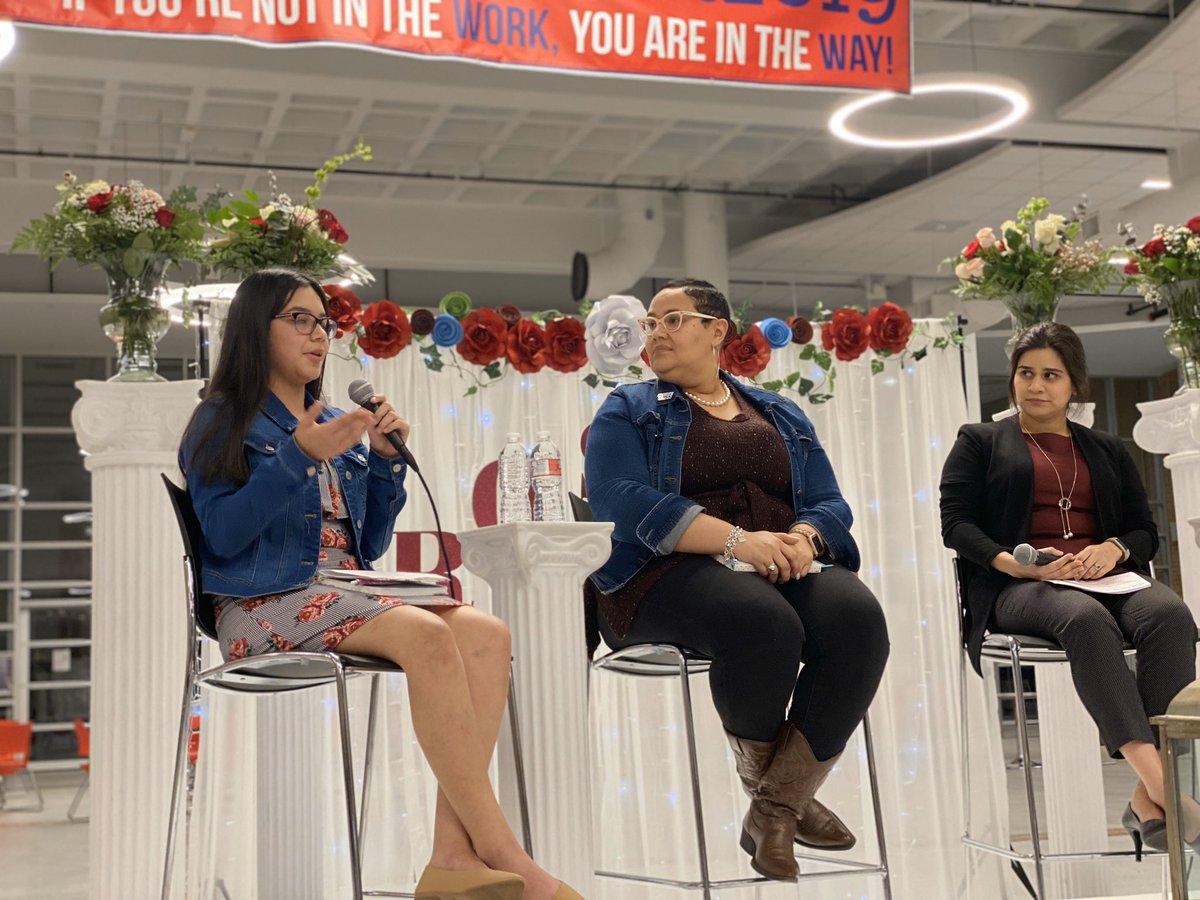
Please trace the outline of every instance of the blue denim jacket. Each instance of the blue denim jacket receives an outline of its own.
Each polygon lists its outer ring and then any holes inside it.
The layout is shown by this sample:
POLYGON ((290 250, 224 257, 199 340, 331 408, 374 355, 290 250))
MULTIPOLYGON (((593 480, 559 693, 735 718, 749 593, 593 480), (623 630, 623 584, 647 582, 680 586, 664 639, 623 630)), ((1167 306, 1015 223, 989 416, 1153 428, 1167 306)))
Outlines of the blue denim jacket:
MULTIPOLYGON (((244 485, 220 481, 204 482, 201 465, 189 466, 196 442, 220 411, 215 403, 202 404, 188 441, 180 448, 179 459, 204 538, 201 553, 201 582, 206 593, 251 597, 294 589, 311 581, 317 569, 322 517, 318 464, 304 454, 293 439, 296 419, 274 394, 269 393, 261 412, 250 424, 244 443, 250 478, 244 485)), ((383 554, 407 494, 403 485, 407 468, 402 459, 381 457, 360 445, 333 459, 354 534, 354 550, 363 569, 383 554)), ((326 406, 317 419, 324 423, 344 413, 326 406)))
MULTIPOLYGON (((679 493, 684 446, 691 419, 691 406, 676 386, 660 380, 620 386, 604 401, 588 432, 584 472, 594 519, 614 522, 612 555, 591 579, 602 592, 611 593, 626 584, 652 557, 670 554, 686 530, 704 508, 679 493)), ((826 541, 833 560, 855 571, 860 565, 859 550, 849 531, 853 518, 809 419, 796 404, 780 395, 745 385, 722 373, 729 386, 765 413, 780 432, 791 459, 796 521, 810 523, 826 541)))

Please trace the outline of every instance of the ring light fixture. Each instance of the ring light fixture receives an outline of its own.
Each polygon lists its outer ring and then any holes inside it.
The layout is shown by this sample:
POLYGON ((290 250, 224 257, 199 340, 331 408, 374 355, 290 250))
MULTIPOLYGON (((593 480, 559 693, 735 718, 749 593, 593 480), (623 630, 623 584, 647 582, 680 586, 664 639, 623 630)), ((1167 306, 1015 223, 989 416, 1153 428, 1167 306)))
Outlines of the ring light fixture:
POLYGON ((905 95, 889 91, 876 92, 857 98, 838 107, 829 120, 828 127, 835 136, 850 143, 873 148, 900 150, 932 148, 975 140, 1000 131, 1018 122, 1028 114, 1031 104, 1028 94, 1018 82, 993 78, 983 79, 975 77, 944 76, 936 80, 927 80, 913 86, 910 97, 943 94, 979 95, 998 98, 1008 104, 1008 109, 980 123, 952 132, 919 136, 898 136, 872 135, 853 130, 847 122, 854 114, 899 99, 907 99, 905 95))

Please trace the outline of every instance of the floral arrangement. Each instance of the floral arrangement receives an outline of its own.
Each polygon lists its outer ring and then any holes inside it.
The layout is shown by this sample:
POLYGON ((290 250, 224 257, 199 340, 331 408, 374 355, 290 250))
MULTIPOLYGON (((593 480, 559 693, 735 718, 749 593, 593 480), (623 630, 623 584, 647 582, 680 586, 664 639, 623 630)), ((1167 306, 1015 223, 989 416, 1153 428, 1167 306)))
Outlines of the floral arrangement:
POLYGON ((50 212, 28 224, 14 239, 13 249, 30 249, 55 266, 66 260, 103 269, 115 285, 130 282, 148 292, 158 289, 165 268, 199 259, 203 232, 194 188, 181 186, 167 198, 136 180, 115 184, 100 180, 82 182, 69 170, 56 188, 60 198, 50 212))
POLYGON ((1102 292, 1111 282, 1113 271, 1108 262, 1111 251, 1098 240, 1079 241, 1078 236, 1087 201, 1086 197, 1073 209, 1071 218, 1049 212, 1049 202, 1044 198, 1032 198, 1019 212, 1016 219, 1003 222, 998 236, 991 228, 981 228, 973 240, 957 255, 943 261, 942 266, 952 266, 959 281, 954 292, 967 299, 996 299, 1008 301, 1009 309, 1023 326, 1050 318, 1059 299, 1069 294, 1102 292))
POLYGON ((1182 226, 1155 225, 1153 237, 1140 247, 1131 224, 1119 224, 1117 232, 1124 238, 1129 259, 1124 268, 1128 283, 1132 284, 1151 302, 1159 302, 1159 291, 1164 285, 1187 281, 1200 280, 1200 216, 1195 216, 1182 226))
POLYGON ((333 212, 315 205, 322 195, 321 187, 338 168, 354 159, 371 160, 371 148, 359 141, 351 152, 326 161, 314 174, 314 182, 305 189, 305 201, 299 203, 276 189, 275 175, 271 173, 271 198, 264 204, 256 192, 248 190, 239 198, 226 199, 230 196, 221 191, 209 196, 204 203, 205 218, 213 235, 204 254, 203 263, 224 277, 240 279, 268 266, 288 266, 320 279, 338 276, 357 276, 362 280, 372 280, 366 270, 347 260, 342 249, 350 237, 333 212))
MULTIPOLYGON (((349 353, 384 359, 396 356, 416 341, 426 367, 435 372, 452 367, 469 381, 467 397, 503 377, 507 370, 530 374, 546 368, 567 374, 587 370, 582 379, 592 387, 644 379, 644 336, 637 321, 648 313, 639 299, 615 294, 582 309, 583 319, 552 310, 526 317, 516 307, 476 308, 466 293, 452 292, 443 297, 436 309, 406 309, 387 299, 365 306, 353 291, 341 285, 324 285, 329 301, 329 315, 339 323, 338 337, 346 340, 349 353)), ((775 391, 791 390, 817 404, 831 399, 836 373, 832 359, 851 361, 872 350, 871 373, 883 372, 886 358, 919 361, 931 347, 941 349, 962 341, 959 335, 931 338, 923 326, 915 326, 906 310, 887 302, 867 313, 847 307, 828 314, 818 306, 821 346, 814 344, 815 326, 805 317, 768 318, 748 325, 746 308, 734 312, 737 332, 722 349, 720 365, 732 374, 755 381, 778 351, 798 344, 798 370, 781 379, 761 383, 762 388, 775 391)))

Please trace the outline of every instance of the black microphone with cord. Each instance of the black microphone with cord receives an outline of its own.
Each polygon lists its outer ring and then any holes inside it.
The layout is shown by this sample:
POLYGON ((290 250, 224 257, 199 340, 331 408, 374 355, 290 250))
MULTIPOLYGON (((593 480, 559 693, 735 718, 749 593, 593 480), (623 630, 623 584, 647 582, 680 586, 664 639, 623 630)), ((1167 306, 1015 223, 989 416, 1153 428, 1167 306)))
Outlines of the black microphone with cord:
POLYGON ((1026 566, 1031 565, 1044 566, 1057 561, 1060 557, 1045 553, 1038 550, 1028 543, 1023 543, 1018 545, 1013 549, 1012 554, 1018 565, 1026 566))
MULTIPOLYGON (((416 473, 429 501, 433 513, 440 552, 448 583, 448 589, 452 599, 458 600, 455 588, 439 514, 431 492, 411 452, 397 432, 389 432, 385 436, 412 470, 416 473)), ((356 379, 349 384, 348 395, 352 402, 372 412, 376 412, 379 406, 371 401, 376 392, 371 383, 362 379, 356 379)))
MULTIPOLYGON (((371 383, 362 379, 356 379, 349 385, 348 394, 351 401, 373 413, 378 410, 378 404, 371 401, 376 392, 371 383)), ((420 475, 420 470, 412 454, 409 450, 398 432, 390 432, 384 436, 400 454, 407 464, 420 475)))

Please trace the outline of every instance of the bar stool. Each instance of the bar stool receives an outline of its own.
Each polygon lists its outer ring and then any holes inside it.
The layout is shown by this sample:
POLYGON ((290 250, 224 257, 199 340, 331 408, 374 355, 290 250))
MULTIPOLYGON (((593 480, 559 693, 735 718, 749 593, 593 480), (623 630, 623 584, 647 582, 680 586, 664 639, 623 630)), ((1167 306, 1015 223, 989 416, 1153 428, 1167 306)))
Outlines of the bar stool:
MULTIPOLYGON (((1039 766, 1032 763, 1025 693, 1021 675, 1022 666, 1069 664, 1066 652, 1056 642, 1039 637, 1015 634, 989 633, 983 640, 981 660, 995 665, 1010 664, 1013 671, 1015 716, 1018 740, 1018 755, 1015 767, 1022 770, 1033 852, 1023 853, 971 837, 969 729, 968 719, 966 634, 968 630, 969 615, 963 594, 962 560, 956 557, 954 561, 955 586, 959 605, 960 663, 960 708, 962 763, 963 828, 962 843, 967 847, 996 855, 1010 860, 1019 877, 1033 893, 1020 863, 1031 862, 1034 868, 1036 889, 1035 898, 1045 898, 1045 863, 1135 857, 1134 851, 1100 851, 1046 852, 1042 846, 1032 771, 1039 766)), ((1160 851, 1143 849, 1142 856, 1167 856, 1160 851)), ((1136 652, 1128 645, 1124 650, 1127 658, 1136 652)))
MULTIPOLYGON (((183 559, 188 607, 188 662, 184 687, 161 896, 162 900, 169 898, 173 868, 178 814, 182 803, 189 813, 196 756, 191 751, 194 738, 193 707, 203 688, 240 694, 271 694, 330 686, 335 687, 346 820, 354 900, 362 900, 366 896, 408 897, 412 894, 363 889, 361 854, 375 747, 377 715, 382 684, 379 676, 403 674, 403 669, 388 660, 333 652, 276 652, 232 661, 204 670, 201 663, 204 639, 218 640, 210 609, 200 603, 202 594, 198 553, 202 533, 187 491, 162 476, 176 515, 185 551, 183 559), (371 679, 361 806, 356 801, 353 770, 353 755, 346 684, 349 678, 363 674, 371 679)), ((514 755, 516 781, 525 849, 532 856, 528 801, 514 688, 510 677, 508 705, 514 755)))
MULTIPOLYGON (((593 673, 606 672, 641 678, 678 678, 684 712, 685 730, 700 877, 696 880, 668 879, 633 873, 598 870, 596 876, 702 891, 705 900, 710 900, 714 891, 753 885, 778 883, 760 876, 715 881, 711 876, 706 838, 690 682, 689 676, 707 673, 711 665, 710 658, 670 644, 639 644, 608 653, 591 663, 593 673)), ((885 898, 891 900, 892 895, 873 744, 868 719, 863 719, 863 735, 879 857, 878 863, 862 862, 819 853, 797 852, 795 857, 833 867, 830 871, 801 872, 799 881, 851 875, 881 875, 885 898)))

